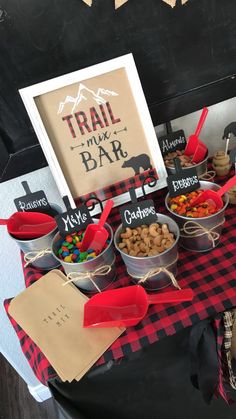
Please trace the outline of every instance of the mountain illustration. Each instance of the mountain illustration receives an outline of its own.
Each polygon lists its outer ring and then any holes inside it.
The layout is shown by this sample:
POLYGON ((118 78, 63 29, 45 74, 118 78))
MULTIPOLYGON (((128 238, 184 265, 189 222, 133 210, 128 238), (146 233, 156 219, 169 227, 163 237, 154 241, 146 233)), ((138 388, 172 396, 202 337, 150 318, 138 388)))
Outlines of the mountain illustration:
POLYGON ((106 104, 106 100, 101 96, 118 96, 118 93, 103 88, 99 88, 96 92, 86 87, 84 84, 80 83, 78 91, 76 97, 68 96, 67 95, 64 101, 59 103, 58 112, 56 113, 60 114, 63 110, 65 105, 69 103, 73 104, 71 111, 72 112, 74 111, 81 101, 86 100, 91 97, 98 104, 106 104))

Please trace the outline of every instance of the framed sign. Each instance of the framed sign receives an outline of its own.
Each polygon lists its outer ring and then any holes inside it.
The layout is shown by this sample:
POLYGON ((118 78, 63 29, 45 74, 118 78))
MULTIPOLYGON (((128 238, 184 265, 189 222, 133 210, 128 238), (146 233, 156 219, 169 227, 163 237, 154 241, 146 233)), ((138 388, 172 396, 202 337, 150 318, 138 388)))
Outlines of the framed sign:
POLYGON ((136 188, 136 196, 142 196, 142 180, 151 174, 157 180, 154 188, 145 187, 147 193, 166 186, 166 170, 136 68, 132 54, 128 54, 108 61, 25 88, 19 91, 62 197, 68 195, 72 209, 91 195, 103 200, 113 197, 115 205, 119 205, 130 200, 128 190, 131 186, 136 188))

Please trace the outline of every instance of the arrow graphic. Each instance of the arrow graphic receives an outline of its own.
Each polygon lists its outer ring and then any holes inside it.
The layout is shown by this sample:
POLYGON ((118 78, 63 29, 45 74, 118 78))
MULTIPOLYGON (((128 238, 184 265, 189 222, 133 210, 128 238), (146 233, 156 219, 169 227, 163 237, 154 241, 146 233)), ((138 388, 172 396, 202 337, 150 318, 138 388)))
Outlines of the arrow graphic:
POLYGON ((80 143, 82 144, 75 146, 71 146, 70 149, 73 150, 76 148, 81 147, 85 146, 84 145, 84 143, 80 143))
POLYGON ((125 127, 125 128, 118 131, 114 131, 115 136, 116 135, 121 132, 126 131, 127 131, 127 127, 125 127))

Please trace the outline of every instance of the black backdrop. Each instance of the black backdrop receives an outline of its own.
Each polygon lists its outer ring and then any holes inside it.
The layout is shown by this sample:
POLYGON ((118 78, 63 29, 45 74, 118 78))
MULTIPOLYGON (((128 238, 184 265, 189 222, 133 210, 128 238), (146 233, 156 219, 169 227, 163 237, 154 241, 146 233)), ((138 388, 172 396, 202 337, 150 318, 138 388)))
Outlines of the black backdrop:
POLYGON ((176 0, 176 5, 173 9, 161 0, 131 0, 115 12, 113 0, 94 0, 91 9, 80 0, 1 0, 0 5, 0 168, 0 176, 2 181, 44 166, 46 162, 18 93, 18 89, 42 81, 130 52, 133 53, 154 124, 158 124, 234 96, 236 91, 236 80, 234 76, 236 72, 236 0, 189 0, 183 7, 180 0, 176 0))

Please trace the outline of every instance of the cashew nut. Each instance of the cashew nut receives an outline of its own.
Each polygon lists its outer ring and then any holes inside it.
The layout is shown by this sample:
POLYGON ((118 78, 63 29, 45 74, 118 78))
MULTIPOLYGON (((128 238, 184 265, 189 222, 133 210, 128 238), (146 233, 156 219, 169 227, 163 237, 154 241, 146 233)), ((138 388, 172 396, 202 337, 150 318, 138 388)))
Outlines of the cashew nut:
POLYGON ((152 237, 156 237, 158 235, 158 231, 159 225, 156 223, 154 223, 150 225, 149 228, 149 233, 152 237))
POLYGON ((148 254, 141 252, 140 252, 136 255, 139 257, 144 257, 148 254))
POLYGON ((175 240, 174 234, 170 232, 167 224, 161 225, 157 223, 153 223, 149 226, 145 225, 139 226, 136 229, 126 228, 125 232, 121 233, 121 241, 118 245, 119 249, 123 252, 128 254, 131 256, 139 257, 154 256, 159 254, 163 252, 172 246, 175 240))
POLYGON ((143 240, 144 237, 148 235, 149 231, 149 229, 147 228, 143 228, 141 233, 141 237, 143 240))
POLYGON ((130 238, 132 235, 132 230, 130 228, 126 228, 126 232, 125 233, 121 233, 121 238, 130 238))
POLYGON ((160 246, 161 244, 161 242, 164 236, 163 235, 159 235, 155 237, 153 241, 155 245, 160 246))
POLYGON ((137 251, 135 250, 130 250, 129 255, 132 256, 137 256, 137 251))
POLYGON ((162 246, 157 246, 156 248, 160 254, 161 253, 164 252, 165 249, 164 246, 160 245, 162 246))
POLYGON ((148 247, 145 243, 141 242, 139 247, 141 252, 145 252, 144 253, 148 251, 148 247))
POLYGON ((172 247, 173 243, 174 242, 169 241, 165 241, 167 242, 164 244, 165 249, 169 249, 168 248, 172 247))
POLYGON ((126 247, 126 243, 122 242, 118 244, 118 246, 120 249, 124 249, 126 247))
POLYGON ((168 234, 169 232, 169 230, 167 224, 163 224, 161 228, 162 229, 162 233, 164 234, 168 234))

